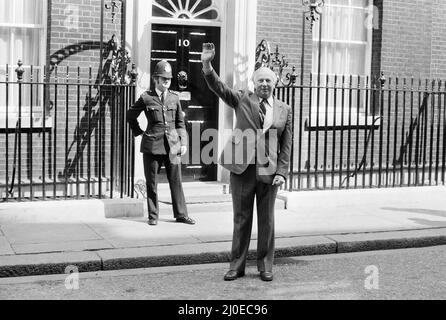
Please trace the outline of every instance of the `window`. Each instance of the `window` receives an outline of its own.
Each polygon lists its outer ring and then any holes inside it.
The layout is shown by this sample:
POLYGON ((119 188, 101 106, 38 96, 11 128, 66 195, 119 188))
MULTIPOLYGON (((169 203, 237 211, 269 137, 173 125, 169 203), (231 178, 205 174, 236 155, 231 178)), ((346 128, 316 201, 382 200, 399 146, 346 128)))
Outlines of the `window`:
MULTIPOLYGON (((14 70, 16 69, 18 60, 21 59, 25 70, 24 81, 30 81, 31 66, 33 66, 33 82, 42 80, 43 66, 45 62, 45 42, 46 36, 45 32, 46 0, 0 0, 0 83, 6 81, 6 64, 8 67, 9 81, 16 81, 16 74, 14 70)), ((31 104, 35 107, 42 105, 42 94, 35 85, 33 89, 33 101, 30 101, 31 97, 31 89, 29 85, 23 85, 22 92, 22 113, 27 113, 31 104)), ((9 95, 8 108, 10 115, 18 112, 18 85, 9 85, 8 91, 9 95)), ((6 98, 6 84, 0 85, 0 118, 4 118, 5 114, 6 98)))
MULTIPOLYGON (((367 0, 326 0, 323 10, 322 32, 321 43, 321 73, 325 75, 353 75, 368 76, 370 73, 371 49, 371 28, 368 28, 369 15, 372 15, 371 1, 367 0)), ((319 29, 319 23, 316 23, 313 34, 313 73, 317 73, 319 29)))
POLYGON ((219 2, 215 0, 153 0, 153 4, 152 13, 154 17, 160 17, 182 19, 199 19, 216 20, 220 20, 220 15, 218 6, 219 2))
MULTIPOLYGON (((352 87, 357 89, 358 83, 361 88, 365 88, 366 77, 370 76, 371 66, 372 30, 371 23, 373 15, 372 0, 326 0, 322 12, 322 20, 320 70, 321 79, 320 84, 322 88, 326 86, 332 87, 334 85, 335 75, 337 75, 337 87, 342 87, 342 76, 345 76, 345 88, 350 86, 350 76, 352 76, 352 87)), ((313 95, 312 112, 316 112, 315 107, 319 104, 320 116, 327 105, 331 114, 341 112, 342 102, 339 98, 341 91, 338 92, 338 99, 334 102, 334 90, 328 90, 328 103, 326 99, 326 90, 321 88, 318 100, 316 91, 313 95)), ((314 24, 313 37, 313 63, 312 67, 313 85, 317 85, 319 53, 319 44, 320 22, 314 24)), ((357 90, 352 90, 352 96, 346 89, 345 93, 351 98, 344 101, 344 110, 352 103, 352 112, 364 111, 366 95, 361 91, 359 99, 357 90)))

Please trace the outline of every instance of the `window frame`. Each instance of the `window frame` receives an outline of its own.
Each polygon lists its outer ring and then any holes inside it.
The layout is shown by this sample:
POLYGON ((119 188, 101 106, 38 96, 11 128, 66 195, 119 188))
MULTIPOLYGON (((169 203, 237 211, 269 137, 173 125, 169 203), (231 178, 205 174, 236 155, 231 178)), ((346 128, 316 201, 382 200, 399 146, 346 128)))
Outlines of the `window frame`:
MULTIPOLYGON (((320 20, 315 23, 315 26, 312 31, 312 42, 313 54, 311 72, 313 80, 312 83, 313 89, 311 111, 311 122, 308 127, 325 127, 325 120, 327 116, 330 127, 343 127, 348 126, 345 119, 349 120, 349 111, 348 98, 344 104, 344 123, 341 123, 342 115, 342 106, 339 100, 342 88, 347 95, 349 91, 350 76, 353 75, 353 83, 351 88, 355 91, 358 87, 357 84, 358 75, 354 75, 350 73, 337 74, 324 72, 324 70, 320 69, 320 84, 318 84, 318 62, 319 34, 320 20), (326 91, 325 87, 330 87, 329 96, 333 97, 334 78, 337 75, 338 98, 336 104, 336 108, 332 103, 328 103, 328 113, 326 116, 326 103, 325 99, 326 91), (318 108, 317 91, 319 91, 320 96, 318 108), (336 124, 332 115, 336 112, 336 124), (329 77, 329 84, 326 83, 327 74, 329 77), (340 82, 345 75, 345 83, 340 82)), ((366 123, 371 124, 374 118, 369 109, 366 120, 365 108, 366 102, 366 79, 369 78, 368 87, 370 90, 371 84, 371 70, 373 35, 373 28, 367 26, 366 37, 367 41, 349 40, 343 40, 327 38, 322 33, 321 43, 331 44, 360 45, 365 46, 364 68, 365 74, 359 75, 361 83, 361 93, 359 109, 357 105, 357 97, 354 93, 352 96, 351 121, 351 127, 362 126, 366 123), (359 121, 357 118, 357 110, 359 110, 359 121)), ((364 12, 366 19, 373 19, 373 1, 369 0, 366 7, 355 5, 355 0, 348 0, 349 5, 343 4, 334 4, 326 3, 322 11, 326 7, 344 8, 350 10, 361 10, 364 12)), ((325 16, 322 16, 322 24, 327 21, 325 16)), ((323 51, 321 57, 321 62, 323 59, 323 51)), ((352 39, 350 33, 348 39, 352 39)), ((369 96, 369 107, 370 105, 370 94, 369 96)))
POLYGON ((158 16, 153 13, 153 6, 160 8, 156 3, 155 5, 156 0, 150 0, 150 10, 149 15, 151 18, 152 24, 166 24, 189 25, 212 26, 221 27, 223 23, 226 5, 226 0, 213 0, 213 6, 209 7, 217 11, 219 16, 215 19, 196 18, 190 19, 186 19, 171 17, 164 17, 158 16))
MULTIPOLYGON (((31 65, 33 69, 33 90, 38 96, 33 98, 33 113, 35 113, 37 108, 42 108, 44 104, 43 97, 43 86, 35 83, 42 83, 44 78, 44 67, 46 60, 47 34, 48 28, 48 0, 37 0, 42 2, 42 15, 40 24, 35 24, 11 22, 0 22, 0 28, 8 28, 9 54, 9 60, 6 64, 2 62, 0 69, 3 75, 2 86, 0 86, 0 91, 5 93, 7 88, 5 83, 9 83, 8 88, 9 92, 8 115, 8 124, 6 124, 6 106, 4 102, 0 102, 0 128, 7 128, 15 127, 15 122, 19 115, 19 107, 17 102, 14 97, 16 97, 18 89, 17 82, 17 76, 16 71, 18 59, 22 59, 23 64, 22 66, 25 70, 25 79, 30 79, 31 65), (16 34, 24 30, 36 30, 36 35, 38 35, 39 47, 39 57, 36 65, 27 64, 27 61, 23 61, 23 57, 15 57, 14 46, 16 34), (8 81, 6 82, 6 72, 8 75, 8 81), (8 65, 8 70, 5 69, 8 65)), ((30 103, 29 99, 22 100, 21 113, 22 118, 30 119, 22 121, 22 127, 26 128, 30 126, 31 119, 30 108, 30 103)), ((15 1, 11 1, 12 5, 9 6, 9 15, 15 18, 17 7, 15 1)), ((26 90, 31 86, 26 82, 30 82, 25 80, 26 90)), ((40 124, 33 124, 34 128, 40 124)))

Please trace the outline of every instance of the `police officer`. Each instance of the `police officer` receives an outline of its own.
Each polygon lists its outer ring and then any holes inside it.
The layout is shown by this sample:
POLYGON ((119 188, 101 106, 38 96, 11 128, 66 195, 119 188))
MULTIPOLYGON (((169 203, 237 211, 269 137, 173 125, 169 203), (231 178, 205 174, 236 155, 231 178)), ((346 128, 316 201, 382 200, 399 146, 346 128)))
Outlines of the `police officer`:
POLYGON ((157 176, 163 163, 165 167, 171 193, 173 212, 177 222, 195 225, 195 221, 188 216, 181 178, 181 156, 187 153, 187 134, 185 128, 184 117, 178 95, 169 90, 172 77, 172 67, 167 61, 161 60, 155 67, 152 79, 155 85, 155 90, 144 92, 133 106, 127 112, 127 119, 135 137, 143 134, 140 150, 143 154, 144 171, 146 182, 149 217, 148 223, 153 226, 157 225, 159 212, 157 189, 157 176), (137 119, 143 110, 147 119, 147 128, 144 132, 140 127, 137 119))

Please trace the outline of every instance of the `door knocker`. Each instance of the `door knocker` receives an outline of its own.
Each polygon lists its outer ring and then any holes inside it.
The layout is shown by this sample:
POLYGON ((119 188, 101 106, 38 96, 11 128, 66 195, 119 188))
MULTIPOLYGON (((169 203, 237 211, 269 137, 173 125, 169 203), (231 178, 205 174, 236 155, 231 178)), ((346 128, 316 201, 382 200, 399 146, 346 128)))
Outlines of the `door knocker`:
POLYGON ((180 71, 177 76, 179 88, 181 90, 186 90, 188 86, 188 76, 186 72, 184 71, 180 71))

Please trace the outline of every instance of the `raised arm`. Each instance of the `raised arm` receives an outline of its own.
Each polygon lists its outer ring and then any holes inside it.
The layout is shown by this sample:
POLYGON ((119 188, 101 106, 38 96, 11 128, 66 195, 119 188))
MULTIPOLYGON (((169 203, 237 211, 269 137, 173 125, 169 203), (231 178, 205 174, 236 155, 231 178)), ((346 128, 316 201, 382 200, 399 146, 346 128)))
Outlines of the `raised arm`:
POLYGON ((212 61, 215 56, 215 47, 213 43, 203 43, 203 49, 201 57, 203 68, 203 72, 205 80, 210 90, 212 91, 219 97, 228 105, 233 108, 237 107, 239 101, 242 95, 242 92, 234 90, 221 81, 221 80, 215 71, 212 66, 212 61))

